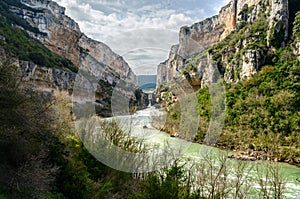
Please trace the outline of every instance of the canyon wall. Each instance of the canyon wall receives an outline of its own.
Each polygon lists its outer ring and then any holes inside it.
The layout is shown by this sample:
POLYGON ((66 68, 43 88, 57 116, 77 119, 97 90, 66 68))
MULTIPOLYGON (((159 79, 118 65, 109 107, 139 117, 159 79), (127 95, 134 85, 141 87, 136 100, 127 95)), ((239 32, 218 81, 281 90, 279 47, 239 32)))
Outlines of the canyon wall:
MULTIPOLYGON (((52 0, 20 0, 21 4, 18 2, 6 2, 9 6, 8 15, 13 17, 17 16, 22 19, 22 23, 18 25, 12 23, 12 28, 17 28, 22 29, 39 42, 52 52, 69 60, 62 60, 65 62, 71 61, 75 67, 68 68, 58 62, 52 66, 52 62, 45 67, 41 64, 34 63, 31 61, 16 60, 15 63, 21 70, 24 79, 32 83, 33 86, 44 93, 53 94, 57 90, 65 92, 66 90, 71 95, 83 88, 82 93, 77 94, 73 100, 76 105, 84 107, 87 103, 94 103, 96 112, 103 116, 111 116, 111 100, 113 91, 116 91, 124 101, 129 100, 132 104, 136 103, 140 107, 147 106, 146 102, 141 100, 136 102, 137 77, 123 58, 119 55, 113 52, 106 44, 92 39, 82 33, 77 23, 65 14, 65 9, 52 0), (90 96, 85 95, 86 91, 93 89, 90 96), (80 81, 86 78, 92 82, 80 81), (25 21, 27 22, 24 26, 21 24, 25 21)), ((0 35, 0 39, 5 43, 6 38, 0 35)))
POLYGON ((48 48, 59 55, 68 59, 76 66, 79 68, 90 72, 97 77, 101 77, 105 81, 109 81, 110 83, 117 82, 121 79, 134 85, 136 85, 137 80, 135 75, 129 66, 122 57, 113 52, 107 45, 89 38, 81 32, 77 23, 69 17, 65 15, 65 9, 52 0, 21 0, 22 3, 32 9, 30 9, 15 7, 11 7, 10 10, 25 20, 33 27, 37 27, 42 34, 27 31, 31 36, 37 39, 41 42, 48 48), (85 60, 87 57, 91 57, 95 59, 94 66, 93 65, 94 70, 90 70, 91 68, 85 60), (105 74, 99 74, 99 71, 103 71, 105 74))
MULTIPOLYGON (((220 11, 218 15, 208 18, 203 21, 196 23, 189 27, 186 26, 181 28, 179 34, 179 44, 172 47, 169 56, 168 60, 162 63, 158 66, 158 70, 157 83, 158 87, 162 84, 170 81, 174 78, 182 75, 191 61, 198 59, 198 63, 192 67, 197 69, 196 75, 194 71, 187 75, 190 77, 193 76, 197 79, 190 78, 192 83, 199 87, 206 86, 213 82, 212 75, 207 71, 212 71, 211 68, 212 67, 211 60, 203 60, 210 56, 198 56, 203 53, 214 53, 212 52, 206 52, 206 50, 223 41, 230 35, 242 28, 248 24, 250 25, 263 18, 268 27, 266 38, 267 42, 266 47, 269 48, 274 44, 284 46, 288 35, 288 0, 231 0, 228 5, 224 6, 220 11), (204 63, 210 63, 206 67, 204 63)), ((213 67, 217 68, 224 77, 225 81, 230 82, 246 78, 257 72, 265 60, 265 51, 250 48, 248 44, 252 43, 256 38, 249 35, 247 39, 247 32, 245 32, 245 38, 226 49, 222 49, 222 63, 215 63, 213 67), (238 54, 240 51, 242 55, 236 63, 226 63, 227 55, 238 54)), ((256 34, 260 34, 258 30, 256 34)))

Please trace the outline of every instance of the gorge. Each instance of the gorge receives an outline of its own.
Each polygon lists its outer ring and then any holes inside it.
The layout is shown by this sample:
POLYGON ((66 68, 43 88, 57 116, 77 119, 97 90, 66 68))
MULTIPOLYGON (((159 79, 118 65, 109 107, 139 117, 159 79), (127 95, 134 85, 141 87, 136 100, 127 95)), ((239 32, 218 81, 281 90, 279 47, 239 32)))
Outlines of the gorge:
POLYGON ((108 45, 90 38, 81 31, 78 24, 65 13, 65 9, 53 0, 1 0, 0 8, 0 160, 0 198, 130 198, 164 198, 168 199, 223 198, 297 198, 299 194, 300 156, 300 8, 298 0, 232 0, 220 10, 219 14, 188 26, 180 27, 177 44, 172 46, 167 60, 157 66, 157 76, 137 76, 123 57, 115 53, 108 45))

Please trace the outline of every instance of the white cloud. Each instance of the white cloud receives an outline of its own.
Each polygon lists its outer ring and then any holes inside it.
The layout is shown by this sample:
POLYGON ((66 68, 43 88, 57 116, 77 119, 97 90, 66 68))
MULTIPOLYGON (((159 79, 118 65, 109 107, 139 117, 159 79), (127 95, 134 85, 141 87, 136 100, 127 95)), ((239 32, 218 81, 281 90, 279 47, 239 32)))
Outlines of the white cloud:
POLYGON ((226 5, 227 0, 208 1, 186 0, 178 0, 174 1, 168 0, 163 1, 159 0, 145 1, 137 0, 54 0, 66 8, 66 13, 76 21, 83 32, 94 39, 104 42, 109 46, 117 53, 123 56, 137 74, 156 73, 156 66, 167 58, 171 45, 178 43, 178 33, 181 26, 190 25, 216 13, 215 9, 219 9, 221 6, 226 5))

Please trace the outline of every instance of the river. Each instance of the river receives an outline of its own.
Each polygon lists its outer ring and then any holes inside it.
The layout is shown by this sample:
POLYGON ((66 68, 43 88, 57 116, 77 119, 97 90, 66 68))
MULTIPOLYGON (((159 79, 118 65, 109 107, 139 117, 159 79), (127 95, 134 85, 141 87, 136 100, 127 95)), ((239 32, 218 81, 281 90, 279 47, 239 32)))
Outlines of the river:
MULTIPOLYGON (((202 161, 204 156, 208 153, 216 154, 217 153, 229 153, 227 152, 216 148, 194 143, 183 140, 178 138, 170 137, 170 135, 156 129, 152 127, 151 122, 153 115, 158 115, 164 112, 160 109, 157 109, 153 107, 148 107, 148 108, 137 112, 131 116, 117 116, 118 120, 125 126, 131 126, 131 135, 135 137, 143 138, 146 143, 162 147, 165 147, 165 143, 168 143, 168 147, 170 147, 172 151, 181 151, 180 155, 181 155, 183 159, 187 159, 194 163, 198 163, 202 161)), ((278 163, 274 162, 271 164, 279 167, 282 174, 286 180, 286 187, 287 189, 285 193, 286 198, 293 198, 298 199, 300 195, 300 182, 295 179, 300 179, 300 168, 288 164, 282 163, 278 163)), ((227 158, 229 165, 237 165, 240 161, 227 158)), ((269 169, 264 165, 269 165, 268 162, 263 162, 259 161, 259 167, 262 167, 266 171, 269 169)), ((247 162, 250 166, 257 167, 258 161, 250 162, 247 162)), ((257 189, 258 185, 254 183, 252 186, 252 189, 257 189)), ((161 122, 164 123, 163 119, 161 122)))

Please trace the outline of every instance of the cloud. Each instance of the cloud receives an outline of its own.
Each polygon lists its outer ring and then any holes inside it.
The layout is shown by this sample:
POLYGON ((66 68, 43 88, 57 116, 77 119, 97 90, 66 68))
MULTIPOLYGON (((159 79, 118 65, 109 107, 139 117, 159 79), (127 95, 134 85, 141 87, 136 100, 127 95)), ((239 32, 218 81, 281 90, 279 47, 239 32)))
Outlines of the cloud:
POLYGON ((66 8, 66 13, 78 23, 82 31, 90 37, 105 43, 113 49, 117 53, 123 56, 133 69, 135 73, 140 74, 156 73, 156 66, 167 58, 171 45, 178 43, 178 33, 181 26, 190 25, 216 13, 215 9, 219 9, 222 5, 226 5, 226 0, 209 1, 189 0, 178 0, 174 1, 168 0, 163 1, 159 0, 154 0, 150 1, 144 0, 54 0, 66 8), (144 52, 142 49, 146 49, 144 52))

